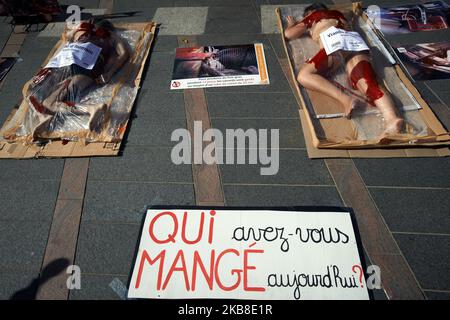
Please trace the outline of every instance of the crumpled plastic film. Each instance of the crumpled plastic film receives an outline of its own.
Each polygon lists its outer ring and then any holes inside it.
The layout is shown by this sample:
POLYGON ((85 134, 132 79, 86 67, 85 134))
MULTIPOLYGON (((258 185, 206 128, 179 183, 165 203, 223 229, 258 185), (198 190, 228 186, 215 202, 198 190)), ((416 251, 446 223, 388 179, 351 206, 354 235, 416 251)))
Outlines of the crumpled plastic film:
MULTIPOLYGON (((359 25, 356 29, 365 39, 371 49, 372 63, 379 79, 383 79, 385 85, 392 97, 399 112, 404 119, 406 124, 406 133, 413 134, 419 136, 426 136, 428 133, 428 127, 422 119, 419 113, 420 106, 400 80, 390 72, 396 73, 387 60, 376 46, 365 33, 363 26, 364 22, 359 18, 359 25)), ((367 104, 366 107, 360 107, 353 112, 351 120, 355 131, 354 139, 361 140, 376 140, 384 132, 384 120, 377 108, 367 104)), ((306 35, 298 39, 292 40, 287 42, 287 46, 295 74, 297 75, 303 65, 308 59, 313 57, 320 49, 318 44, 312 40, 312 38, 306 35)), ((347 93, 353 94, 356 96, 363 96, 360 92, 351 88, 345 68, 345 62, 343 59, 338 64, 339 66, 325 76, 340 87, 347 93)), ((308 5, 298 5, 294 6, 284 6, 280 7, 280 13, 284 27, 286 27, 286 16, 293 16, 297 22, 303 18, 304 8, 308 5)), ((312 122, 315 127, 315 132, 319 139, 325 139, 330 138, 323 135, 326 133, 321 129, 321 125, 326 121, 337 121, 333 118, 318 121, 315 117, 321 115, 327 115, 316 111, 311 103, 305 103, 312 118, 312 122)))
MULTIPOLYGON (((24 100, 12 119, 8 122, 8 126, 3 128, 0 139, 8 141, 24 141, 28 143, 34 143, 44 139, 60 139, 76 141, 81 140, 88 142, 104 141, 105 142, 118 141, 128 120, 132 105, 138 89, 135 85, 135 80, 139 71, 151 38, 151 33, 140 30, 115 29, 115 33, 126 43, 130 56, 123 66, 119 69, 107 83, 99 84, 93 81, 87 87, 66 85, 69 79, 79 73, 79 65, 72 65, 68 67, 42 69, 25 85, 23 94, 24 100), (58 90, 64 91, 63 99, 49 99, 50 102, 44 103, 49 96, 58 94, 58 90)), ((53 56, 67 43, 63 41, 53 56)))

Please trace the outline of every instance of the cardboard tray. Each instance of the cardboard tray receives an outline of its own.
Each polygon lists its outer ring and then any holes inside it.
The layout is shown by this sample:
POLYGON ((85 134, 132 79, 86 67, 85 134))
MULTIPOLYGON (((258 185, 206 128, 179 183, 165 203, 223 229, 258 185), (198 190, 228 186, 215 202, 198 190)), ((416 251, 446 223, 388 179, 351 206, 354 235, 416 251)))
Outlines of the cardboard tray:
MULTIPOLYGON (((311 116, 305 101, 310 101, 313 105, 330 107, 334 110, 341 110, 334 99, 329 98, 312 91, 301 89, 297 82, 295 73, 285 38, 280 9, 277 7, 276 12, 280 31, 289 66, 288 75, 291 79, 299 105, 299 112, 309 158, 374 158, 397 157, 437 157, 450 156, 450 151, 448 147, 450 144, 450 136, 439 120, 403 71, 398 64, 392 67, 399 78, 421 106, 420 115, 434 135, 431 137, 423 138, 412 145, 409 140, 401 141, 397 141, 393 144, 381 144, 367 143, 364 141, 353 141, 342 144, 321 139, 317 136, 311 116)), ((362 4, 358 3, 339 5, 331 5, 330 7, 340 10, 345 9, 355 12, 360 10, 362 4)), ((341 124, 345 119, 336 119, 336 125, 341 124)))
MULTIPOLYGON (((0 142, 0 159, 18 159, 41 158, 85 157, 102 156, 118 156, 122 140, 126 130, 121 130, 120 133, 120 142, 97 142, 85 143, 81 141, 71 141, 53 140, 43 146, 33 145, 27 145, 22 142, 0 142)), ((142 75, 155 35, 156 23, 151 22, 145 23, 133 23, 115 24, 115 27, 122 29, 141 30, 146 33, 150 33, 151 37, 144 52, 144 56, 138 73, 134 81, 136 87, 140 86, 142 75)), ((62 35, 57 44, 53 47, 42 66, 44 66, 63 42, 62 35)), ((20 107, 16 106, 9 115, 4 124, 6 126, 20 107)), ((130 106, 133 106, 136 96, 129 101, 130 106)), ((123 128, 126 129, 128 123, 128 119, 123 128)), ((26 103, 24 100, 22 103, 26 103)))

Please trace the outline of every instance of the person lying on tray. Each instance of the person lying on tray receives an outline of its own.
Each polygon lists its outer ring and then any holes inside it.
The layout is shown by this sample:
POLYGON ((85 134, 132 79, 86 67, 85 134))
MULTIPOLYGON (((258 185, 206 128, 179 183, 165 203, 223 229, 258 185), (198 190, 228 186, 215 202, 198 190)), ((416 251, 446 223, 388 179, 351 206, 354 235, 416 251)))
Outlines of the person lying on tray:
POLYGON ((54 126, 52 121, 73 121, 65 126, 70 131, 79 131, 87 128, 91 131, 95 130, 101 117, 106 112, 107 104, 79 104, 81 99, 89 89, 96 85, 102 85, 110 82, 115 73, 123 66, 130 56, 126 42, 116 34, 113 26, 108 20, 103 20, 96 23, 92 21, 83 21, 75 28, 65 34, 67 42, 64 48, 50 60, 49 64, 38 72, 31 82, 26 96, 30 105, 34 110, 38 121, 33 131, 33 138, 38 139, 44 131, 51 132, 54 126), (83 50, 90 51, 90 67, 81 58, 74 63, 66 59, 73 57, 70 52, 70 45, 78 45, 78 51, 83 50), (82 122, 82 118, 76 116, 89 116, 88 124, 82 122), (62 54, 66 49, 67 56, 62 54), (96 56, 93 51, 97 52, 96 56))
POLYGON ((320 49, 315 56, 308 60, 299 72, 297 80, 305 88, 319 92, 337 100, 342 105, 345 117, 350 118, 354 109, 363 103, 360 99, 346 93, 340 88, 324 77, 328 72, 339 66, 340 61, 344 60, 348 77, 353 88, 361 92, 369 103, 377 107, 381 112, 385 121, 384 135, 399 133, 402 129, 404 121, 397 113, 394 103, 388 92, 380 86, 370 62, 370 53, 369 49, 360 36, 356 33, 359 47, 353 48, 361 51, 350 51, 348 47, 344 50, 337 50, 328 54, 324 46, 331 47, 323 39, 334 34, 350 32, 350 25, 344 16, 340 11, 328 9, 324 4, 315 3, 305 8, 302 21, 297 21, 291 16, 287 16, 287 27, 284 34, 286 39, 291 40, 304 36, 308 30, 312 39, 319 44, 320 49))

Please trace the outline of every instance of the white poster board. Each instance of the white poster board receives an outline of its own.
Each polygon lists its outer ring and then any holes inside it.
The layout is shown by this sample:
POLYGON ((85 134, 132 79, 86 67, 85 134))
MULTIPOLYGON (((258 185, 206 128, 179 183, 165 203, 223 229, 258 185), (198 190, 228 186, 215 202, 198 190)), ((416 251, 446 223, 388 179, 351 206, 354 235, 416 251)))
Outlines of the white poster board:
POLYGON ((170 90, 190 89, 214 87, 246 86, 251 85, 268 85, 270 84, 263 44, 258 43, 257 44, 218 46, 207 46, 184 48, 177 48, 176 53, 172 78, 170 86, 170 90))
POLYGON ((221 209, 215 210, 199 209, 152 209, 147 212, 128 293, 128 298, 154 298, 177 299, 206 298, 231 299, 269 300, 346 299, 369 299, 350 212, 317 212, 221 209))

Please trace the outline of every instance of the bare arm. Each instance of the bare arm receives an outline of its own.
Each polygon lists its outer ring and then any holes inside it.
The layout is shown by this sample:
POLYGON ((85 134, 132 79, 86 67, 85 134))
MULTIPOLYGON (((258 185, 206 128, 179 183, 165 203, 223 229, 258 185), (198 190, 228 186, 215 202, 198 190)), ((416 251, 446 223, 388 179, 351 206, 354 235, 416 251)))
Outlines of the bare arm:
POLYGON ((73 28, 75 29, 68 29, 66 32, 66 41, 68 42, 72 42, 75 34, 77 32, 77 28, 73 28))
POLYGON ((296 22, 294 18, 291 16, 286 16, 288 24, 287 28, 285 30, 284 35, 287 40, 291 40, 299 38, 306 32, 308 28, 307 28, 306 24, 301 21, 300 22, 296 22))
POLYGON ((130 55, 129 51, 126 44, 123 39, 117 36, 112 33, 111 36, 115 42, 115 50, 117 55, 111 55, 106 64, 107 71, 103 75, 104 81, 109 82, 114 75, 125 63, 129 59, 130 55))

